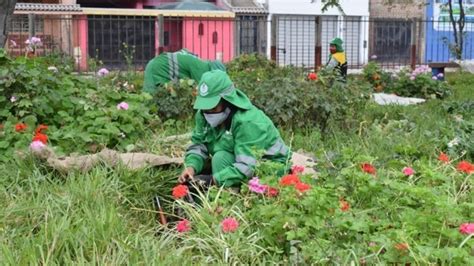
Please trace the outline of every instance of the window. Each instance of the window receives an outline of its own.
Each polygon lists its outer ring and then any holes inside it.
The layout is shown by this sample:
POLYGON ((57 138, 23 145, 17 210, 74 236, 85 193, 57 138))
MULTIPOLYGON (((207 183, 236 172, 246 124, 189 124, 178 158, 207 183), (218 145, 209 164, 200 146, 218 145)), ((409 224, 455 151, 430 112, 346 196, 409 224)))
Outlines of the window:
POLYGON ((200 22, 198 26, 198 35, 200 36, 204 35, 204 26, 202 22, 200 22))
POLYGON ((163 46, 168 46, 169 44, 169 31, 165 31, 164 34, 163 46))
POLYGON ((217 44, 218 42, 218 33, 215 31, 214 30, 212 37, 212 42, 213 44, 217 44))
MULTIPOLYGON (((29 22, 28 15, 14 15, 11 21, 11 25, 10 32, 29 32, 29 22)), ((43 32, 44 30, 44 18, 40 16, 36 15, 35 18, 35 32, 43 32)))

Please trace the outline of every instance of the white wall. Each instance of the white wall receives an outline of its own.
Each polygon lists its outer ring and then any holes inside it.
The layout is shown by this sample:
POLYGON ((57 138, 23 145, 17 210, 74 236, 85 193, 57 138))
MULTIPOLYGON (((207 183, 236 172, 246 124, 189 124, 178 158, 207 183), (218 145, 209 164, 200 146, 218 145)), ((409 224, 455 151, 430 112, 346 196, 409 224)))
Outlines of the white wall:
MULTIPOLYGON (((339 9, 335 8, 331 8, 323 14, 321 10, 322 6, 321 0, 314 0, 314 4, 311 0, 268 0, 268 5, 269 13, 278 14, 287 14, 310 15, 340 15, 339 9)), ((340 0, 342 8, 347 16, 369 16, 369 0, 340 0)))

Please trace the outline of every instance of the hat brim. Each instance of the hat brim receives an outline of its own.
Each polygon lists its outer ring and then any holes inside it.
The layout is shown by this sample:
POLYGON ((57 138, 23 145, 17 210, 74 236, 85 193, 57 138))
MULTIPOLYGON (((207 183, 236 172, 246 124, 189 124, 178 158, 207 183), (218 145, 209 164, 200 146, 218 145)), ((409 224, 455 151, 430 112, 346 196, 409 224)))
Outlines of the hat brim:
POLYGON ((194 104, 193 108, 199 110, 208 110, 212 109, 217 106, 220 100, 221 100, 221 96, 218 95, 213 97, 207 98, 206 98, 199 96, 198 95, 194 104))
POLYGON ((253 106, 252 105, 250 101, 246 95, 241 91, 239 89, 235 89, 235 91, 229 95, 224 96, 223 98, 235 106, 239 107, 239 108, 248 110, 249 109, 253 106))

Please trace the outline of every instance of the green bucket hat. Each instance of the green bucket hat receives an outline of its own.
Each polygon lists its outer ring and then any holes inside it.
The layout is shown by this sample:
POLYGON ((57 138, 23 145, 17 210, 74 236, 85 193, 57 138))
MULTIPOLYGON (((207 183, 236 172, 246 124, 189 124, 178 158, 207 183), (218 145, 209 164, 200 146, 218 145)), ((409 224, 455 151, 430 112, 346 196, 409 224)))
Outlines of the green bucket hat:
POLYGON ((341 39, 337 37, 338 38, 334 38, 330 43, 330 45, 335 45, 336 47, 336 51, 339 52, 343 52, 344 50, 342 46, 343 42, 342 39, 341 39))
POLYGON ((226 72, 219 70, 213 70, 203 74, 200 82, 198 86, 198 93, 197 98, 194 104, 194 109, 203 110, 208 110, 216 107, 222 98, 237 107, 244 109, 249 109, 253 106, 247 96, 241 91, 235 88, 232 82, 226 72))

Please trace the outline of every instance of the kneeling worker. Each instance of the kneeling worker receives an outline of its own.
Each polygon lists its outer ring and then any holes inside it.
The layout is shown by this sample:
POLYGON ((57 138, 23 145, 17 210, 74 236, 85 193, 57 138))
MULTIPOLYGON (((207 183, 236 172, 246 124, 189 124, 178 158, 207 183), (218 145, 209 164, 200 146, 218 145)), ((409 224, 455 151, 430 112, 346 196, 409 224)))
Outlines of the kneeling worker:
POLYGON ((287 168, 286 164, 291 156, 291 151, 284 143, 276 127, 267 115, 262 111, 253 105, 245 94, 234 86, 228 75, 224 71, 214 70, 203 75, 198 87, 198 94, 193 108, 198 110, 195 115, 195 125, 192 135, 192 144, 187 150, 185 157, 185 168, 179 178, 179 182, 184 183, 197 178, 202 185, 207 186, 213 185, 229 187, 238 187, 252 177, 257 163, 255 151, 263 151, 262 159, 281 163, 283 173, 287 168), (210 165, 211 171, 205 173, 206 164, 210 165))

